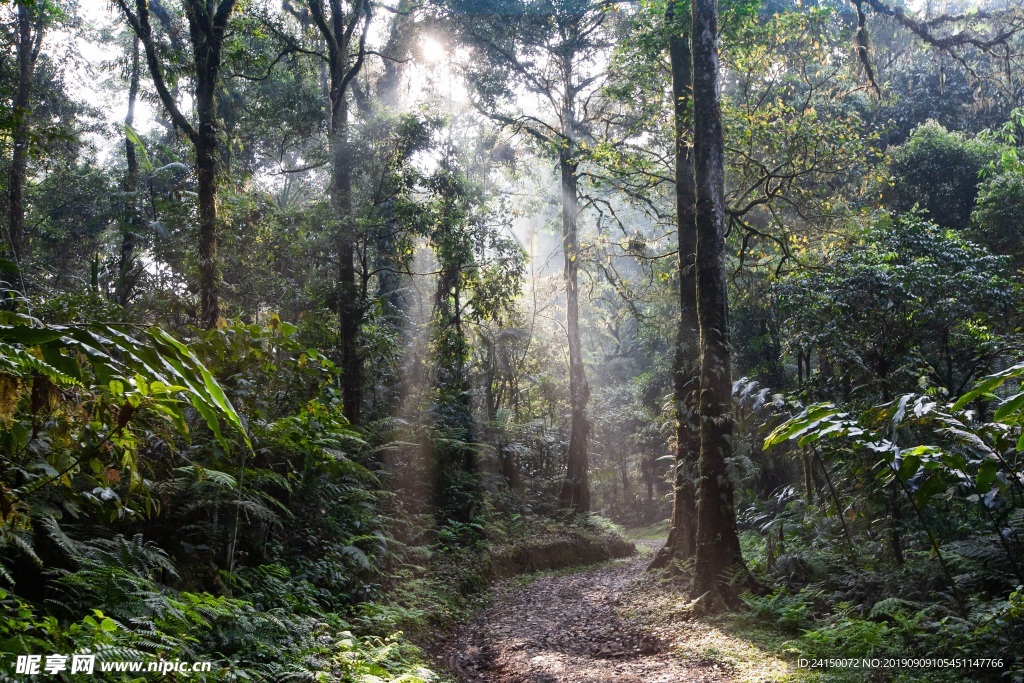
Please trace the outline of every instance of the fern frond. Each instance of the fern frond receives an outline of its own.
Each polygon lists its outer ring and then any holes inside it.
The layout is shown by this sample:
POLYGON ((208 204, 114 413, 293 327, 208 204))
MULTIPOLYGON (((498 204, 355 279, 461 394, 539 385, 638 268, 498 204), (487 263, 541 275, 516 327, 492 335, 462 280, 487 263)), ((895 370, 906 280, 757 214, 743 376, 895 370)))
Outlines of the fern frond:
POLYGON ((8 547, 21 553, 34 564, 39 567, 45 566, 42 560, 36 553, 30 541, 23 537, 19 530, 13 530, 3 525, 0 529, 0 548, 8 547))

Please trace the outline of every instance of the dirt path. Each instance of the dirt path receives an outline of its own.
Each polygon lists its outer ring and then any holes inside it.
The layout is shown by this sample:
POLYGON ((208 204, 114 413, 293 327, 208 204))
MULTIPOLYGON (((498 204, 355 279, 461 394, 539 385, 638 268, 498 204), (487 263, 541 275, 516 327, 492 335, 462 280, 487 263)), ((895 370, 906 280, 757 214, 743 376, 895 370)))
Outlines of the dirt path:
MULTIPOLYGON (((497 598, 494 604, 458 632, 448 650, 447 663, 463 683, 678 683, 684 681, 733 681, 729 672, 713 663, 688 660, 676 653, 678 642, 670 642, 628 619, 626 613, 635 597, 626 594, 627 587, 639 577, 651 557, 645 553, 634 557, 569 574, 541 578, 515 593, 497 598)), ((652 547, 660 544, 640 540, 637 544, 652 547)), ((675 633, 674 640, 686 635, 675 633)))

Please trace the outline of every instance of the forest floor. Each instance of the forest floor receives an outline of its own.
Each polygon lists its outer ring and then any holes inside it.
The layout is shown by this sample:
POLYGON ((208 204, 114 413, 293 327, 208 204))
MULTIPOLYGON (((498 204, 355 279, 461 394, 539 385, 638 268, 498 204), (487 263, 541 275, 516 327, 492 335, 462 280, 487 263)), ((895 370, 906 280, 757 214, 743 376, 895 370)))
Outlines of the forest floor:
POLYGON ((772 641, 771 636, 750 638, 750 633, 728 621, 709 621, 692 617, 688 603, 678 590, 660 583, 643 571, 662 541, 634 536, 638 555, 597 565, 505 581, 492 588, 488 607, 457 631, 445 646, 444 661, 462 683, 599 683, 758 682, 798 680, 791 666, 770 651, 778 647, 754 643, 772 641))

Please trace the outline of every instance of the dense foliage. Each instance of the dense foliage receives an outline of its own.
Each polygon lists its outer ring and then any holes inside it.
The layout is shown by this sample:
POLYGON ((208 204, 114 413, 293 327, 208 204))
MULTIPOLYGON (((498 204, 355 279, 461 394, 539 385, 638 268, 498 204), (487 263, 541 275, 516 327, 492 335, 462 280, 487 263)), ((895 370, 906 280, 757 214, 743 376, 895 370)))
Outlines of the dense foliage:
MULTIPOLYGON (((940 3, 920 13, 883 2, 721 2, 718 121, 706 113, 694 21, 716 3, 654 0, 635 2, 291 0, 119 0, 109 8, 61 0, 0 1, 0 680, 22 680, 12 669, 18 655, 97 654, 98 661, 203 661, 212 667, 195 680, 430 681, 442 677, 421 649, 469 611, 471 594, 516 571, 608 557, 625 548, 607 520, 632 528, 672 519, 672 543, 683 547, 680 509, 720 512, 738 549, 710 580, 735 589, 722 603, 783 633, 790 656, 1000 658, 992 670, 874 672, 883 680, 1024 679, 1024 407, 1020 302, 1024 273, 1024 112, 1020 5, 940 3), (710 175, 721 181, 720 225, 701 231, 710 175), (721 133, 722 173, 702 171, 710 124, 721 133), (723 490, 700 501, 701 466, 723 490), (724 387, 717 417, 708 392, 728 373, 724 387)), ((688 591, 708 578, 685 551, 661 556, 661 571, 688 591)), ((140 674, 104 672, 105 680, 148 680, 140 674)))

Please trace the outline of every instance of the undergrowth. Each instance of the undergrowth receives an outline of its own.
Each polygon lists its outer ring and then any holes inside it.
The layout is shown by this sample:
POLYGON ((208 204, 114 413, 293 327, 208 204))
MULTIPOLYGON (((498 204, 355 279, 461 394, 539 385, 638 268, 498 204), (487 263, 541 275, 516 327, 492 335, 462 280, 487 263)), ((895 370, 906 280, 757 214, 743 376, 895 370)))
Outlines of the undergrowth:
MULTIPOLYGON (((922 587, 942 582, 940 577, 927 577, 927 563, 895 571, 890 567, 852 566, 842 553, 818 553, 806 564, 766 595, 743 595, 745 608, 738 621, 745 627, 769 627, 782 636, 776 643, 777 650, 796 662, 831 659, 879 660, 882 667, 836 667, 816 673, 822 680, 961 681, 967 675, 971 681, 1024 681, 1024 668, 1012 653, 1019 652, 1024 614, 1024 587, 1019 586, 1002 599, 973 595, 963 614, 950 604, 927 599, 922 587), (978 660, 996 660, 981 664, 951 664, 955 660, 978 660)), ((756 566, 759 557, 750 557, 756 566)))
POLYGON ((417 683, 443 680, 416 645, 442 633, 466 612, 471 597, 496 577, 534 568, 528 560, 547 545, 569 549, 563 564, 607 552, 611 529, 598 519, 550 518, 535 514, 513 493, 488 498, 467 520, 444 520, 405 509, 372 454, 390 436, 355 430, 345 419, 336 389, 337 371, 331 360, 300 343, 297 329, 274 318, 265 326, 236 323, 197 335, 189 347, 160 331, 148 331, 142 343, 115 326, 52 327, 7 313, 7 365, 0 376, 6 392, 0 446, 0 506, 0 680, 15 680, 18 656, 39 656, 40 672, 67 681, 88 680, 91 674, 46 668, 49 655, 95 655, 96 675, 111 681, 143 681, 153 674, 100 671, 107 662, 206 661, 212 670, 192 673, 189 680, 342 683, 417 683))

